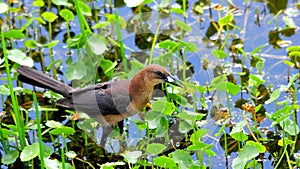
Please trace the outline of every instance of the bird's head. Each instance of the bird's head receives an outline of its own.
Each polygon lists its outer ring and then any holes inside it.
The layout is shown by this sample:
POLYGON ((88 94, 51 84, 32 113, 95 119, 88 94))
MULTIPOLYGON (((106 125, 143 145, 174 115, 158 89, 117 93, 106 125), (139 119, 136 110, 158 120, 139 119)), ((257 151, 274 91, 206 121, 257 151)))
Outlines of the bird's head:
POLYGON ((147 66, 143 69, 136 75, 141 76, 143 76, 144 81, 148 81, 146 83, 154 85, 165 82, 181 87, 183 84, 182 82, 170 74, 168 70, 164 67, 156 64, 152 64, 147 66))

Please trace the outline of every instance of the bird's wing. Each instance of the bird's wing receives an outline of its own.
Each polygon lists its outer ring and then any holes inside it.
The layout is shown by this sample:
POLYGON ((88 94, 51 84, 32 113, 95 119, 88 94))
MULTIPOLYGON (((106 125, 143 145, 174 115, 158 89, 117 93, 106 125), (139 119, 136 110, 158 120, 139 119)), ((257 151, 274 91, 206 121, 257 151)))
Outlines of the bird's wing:
POLYGON ((126 109, 129 104, 131 99, 128 93, 127 89, 129 84, 129 80, 124 80, 120 81, 115 82, 98 84, 94 86, 91 86, 80 89, 73 90, 72 95, 72 103, 75 110, 85 112, 91 116, 96 116, 101 115, 103 116, 111 114, 121 114, 126 112, 126 109))

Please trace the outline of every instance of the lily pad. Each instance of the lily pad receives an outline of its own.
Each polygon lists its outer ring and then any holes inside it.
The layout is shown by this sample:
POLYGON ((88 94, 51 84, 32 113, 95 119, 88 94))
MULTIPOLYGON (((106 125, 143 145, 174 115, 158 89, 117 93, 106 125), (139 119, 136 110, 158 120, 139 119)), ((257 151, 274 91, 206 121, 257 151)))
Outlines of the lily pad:
POLYGON ((34 65, 34 61, 31 59, 33 58, 27 57, 25 53, 18 49, 12 49, 14 50, 9 50, 8 53, 8 59, 21 65, 25 65, 31 67, 34 65))

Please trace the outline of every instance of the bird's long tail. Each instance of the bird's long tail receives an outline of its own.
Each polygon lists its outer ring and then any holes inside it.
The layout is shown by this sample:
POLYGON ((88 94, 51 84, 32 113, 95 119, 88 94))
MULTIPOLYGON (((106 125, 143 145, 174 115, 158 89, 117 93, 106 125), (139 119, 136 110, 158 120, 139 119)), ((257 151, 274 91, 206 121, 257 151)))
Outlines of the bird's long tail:
POLYGON ((70 97, 70 95, 69 91, 73 90, 72 89, 71 87, 49 76, 43 73, 29 67, 21 65, 18 69, 17 72, 19 73, 18 80, 22 81, 22 82, 30 84, 35 86, 44 88, 49 89, 64 96, 65 97, 70 97))

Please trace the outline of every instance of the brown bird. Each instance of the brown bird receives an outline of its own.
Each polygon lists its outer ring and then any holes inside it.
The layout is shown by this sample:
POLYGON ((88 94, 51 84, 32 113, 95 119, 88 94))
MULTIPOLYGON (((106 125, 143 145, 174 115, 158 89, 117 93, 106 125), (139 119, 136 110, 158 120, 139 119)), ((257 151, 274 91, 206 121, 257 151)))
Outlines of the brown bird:
POLYGON ((57 105, 65 108, 87 113, 92 118, 98 121, 103 126, 103 132, 101 141, 101 145, 104 146, 108 135, 112 131, 112 127, 122 120, 142 111, 151 98, 155 85, 165 82, 178 86, 182 85, 181 81, 172 76, 166 68, 155 64, 147 66, 140 71, 131 79, 122 80, 118 81, 101 83, 91 86, 75 89, 45 74, 27 66, 20 66, 17 70, 19 74, 18 79, 23 82, 36 86, 48 89, 60 94, 64 97, 57 101, 57 105))

